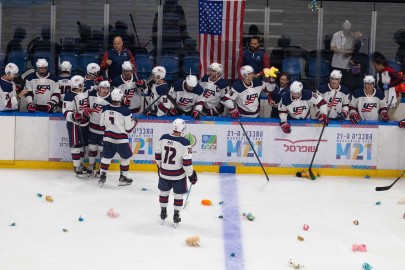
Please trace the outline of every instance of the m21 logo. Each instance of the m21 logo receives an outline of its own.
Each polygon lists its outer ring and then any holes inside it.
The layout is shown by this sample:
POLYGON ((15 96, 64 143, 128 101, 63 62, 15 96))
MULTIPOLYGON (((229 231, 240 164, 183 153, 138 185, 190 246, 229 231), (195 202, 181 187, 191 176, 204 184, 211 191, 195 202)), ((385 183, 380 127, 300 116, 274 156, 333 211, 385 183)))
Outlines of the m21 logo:
POLYGON ((371 160, 372 156, 372 146, 371 144, 351 143, 337 143, 336 154, 336 159, 358 160, 371 160))
MULTIPOLYGON (((248 140, 228 140, 227 143, 227 156, 230 157, 234 154, 238 157, 255 157, 254 152, 248 140)), ((262 141, 257 141, 252 141, 252 143, 255 148, 258 157, 262 157, 262 141)))
POLYGON ((133 147, 133 153, 135 154, 146 155, 144 154, 151 155, 153 154, 153 138, 134 138, 133 141, 132 145, 133 147))

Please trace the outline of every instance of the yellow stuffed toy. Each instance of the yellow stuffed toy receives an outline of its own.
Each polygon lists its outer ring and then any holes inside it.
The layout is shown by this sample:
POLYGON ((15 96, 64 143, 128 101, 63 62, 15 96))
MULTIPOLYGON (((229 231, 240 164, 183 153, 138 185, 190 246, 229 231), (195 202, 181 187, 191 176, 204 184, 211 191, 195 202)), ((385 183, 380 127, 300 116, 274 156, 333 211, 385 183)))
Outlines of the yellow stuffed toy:
POLYGON ((266 78, 272 77, 270 78, 275 78, 277 77, 277 73, 279 73, 279 70, 273 66, 274 67, 269 68, 271 69, 267 68, 263 69, 264 74, 266 78))

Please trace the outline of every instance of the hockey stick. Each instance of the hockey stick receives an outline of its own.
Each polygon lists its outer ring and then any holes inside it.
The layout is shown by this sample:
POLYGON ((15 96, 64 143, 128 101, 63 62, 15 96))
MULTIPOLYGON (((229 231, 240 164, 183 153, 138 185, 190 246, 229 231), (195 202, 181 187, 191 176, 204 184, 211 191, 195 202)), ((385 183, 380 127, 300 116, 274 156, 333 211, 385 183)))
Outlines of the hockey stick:
POLYGON ((191 192, 191 189, 193 185, 191 184, 189 189, 188 190, 185 202, 183 208, 184 209, 185 209, 189 202, 188 201, 189 196, 191 192))
POLYGON ((243 131, 243 132, 247 139, 257 159, 266 177, 267 181, 269 181, 269 178, 260 160, 260 158, 259 158, 257 153, 244 127, 240 120, 239 116, 237 119, 243 131))
POLYGON ((388 186, 376 187, 375 190, 378 191, 385 191, 390 189, 405 173, 405 169, 401 174, 392 184, 388 186))
MULTIPOLYGON (((321 131, 316 147, 310 165, 308 169, 311 179, 314 180, 316 179, 316 177, 313 172, 312 170, 312 166, 317 152, 318 152, 318 148, 322 137, 325 129, 326 125, 324 124, 321 131)), ((332 109, 334 101, 336 97, 337 91, 335 91, 334 95, 331 102, 331 107, 327 114, 327 118, 328 118, 332 109)))

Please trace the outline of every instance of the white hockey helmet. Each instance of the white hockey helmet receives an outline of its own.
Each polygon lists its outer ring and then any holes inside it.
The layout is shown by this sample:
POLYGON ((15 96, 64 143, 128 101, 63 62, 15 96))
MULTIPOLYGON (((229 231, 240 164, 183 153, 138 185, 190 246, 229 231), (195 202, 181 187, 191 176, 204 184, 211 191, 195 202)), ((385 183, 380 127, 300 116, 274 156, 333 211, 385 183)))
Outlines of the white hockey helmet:
POLYGON ((114 101, 121 101, 123 96, 123 94, 122 90, 118 88, 114 88, 111 93, 111 99, 114 101))
POLYGON ((164 79, 166 75, 166 69, 162 66, 157 66, 152 69, 152 73, 156 80, 157 79, 164 79))
POLYGON ((87 69, 87 74, 94 76, 97 76, 100 70, 100 66, 98 64, 94 63, 89 63, 87 66, 86 71, 87 69))
POLYGON ((375 83, 375 79, 372 75, 368 75, 364 77, 363 81, 366 85, 366 83, 370 83, 374 84, 375 83))
POLYGON ((130 62, 131 61, 124 61, 122 65, 122 70, 132 71, 133 68, 130 62))
POLYGON ((59 68, 61 72, 69 72, 70 74, 72 67, 72 66, 70 62, 68 61, 64 61, 60 64, 59 68))
POLYGON ((40 58, 42 59, 38 59, 36 63, 36 67, 39 68, 48 67, 48 61, 47 63, 46 59, 40 58))
POLYGON ((84 79, 83 77, 79 75, 76 75, 71 78, 70 83, 73 89, 78 88, 82 89, 84 86, 84 79))
POLYGON ((209 67, 209 70, 215 71, 218 75, 222 73, 223 68, 222 65, 216 62, 212 63, 211 64, 209 67))
POLYGON ((244 65, 246 66, 242 66, 240 70, 241 75, 243 76, 241 77, 246 79, 250 73, 254 73, 254 69, 250 66, 248 65, 244 65))
POLYGON ((330 74, 330 78, 338 79, 341 80, 342 76, 342 74, 340 70, 333 70, 330 74))
POLYGON ((12 63, 8 63, 5 68, 5 74, 17 75, 19 71, 18 66, 16 64, 12 63))
POLYGON ((173 130, 181 133, 185 130, 186 126, 185 121, 183 119, 177 118, 179 119, 175 119, 172 124, 173 126, 173 130))
POLYGON ((196 76, 194 75, 188 75, 186 78, 186 83, 189 87, 193 88, 197 86, 198 82, 198 80, 196 76))
POLYGON ((101 87, 108 87, 109 89, 110 85, 110 84, 108 80, 103 80, 105 81, 101 81, 98 86, 101 87))
POLYGON ((296 94, 301 93, 301 92, 303 88, 303 87, 302 83, 298 81, 294 81, 290 86, 290 90, 291 92, 296 94))

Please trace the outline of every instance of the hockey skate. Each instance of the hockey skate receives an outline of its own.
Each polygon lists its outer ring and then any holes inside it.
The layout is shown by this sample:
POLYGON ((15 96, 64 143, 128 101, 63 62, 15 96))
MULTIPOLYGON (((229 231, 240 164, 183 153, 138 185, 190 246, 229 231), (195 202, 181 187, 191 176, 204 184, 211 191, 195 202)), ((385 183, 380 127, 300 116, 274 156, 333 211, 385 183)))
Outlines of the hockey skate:
POLYGON ((166 207, 161 207, 161 210, 160 217, 162 221, 162 225, 163 225, 165 220, 167 217, 167 211, 166 207))
POLYGON ((177 228, 179 222, 181 222, 181 220, 179 210, 174 210, 174 212, 173 219, 175 228, 177 228))
POLYGON ((76 177, 81 178, 82 178, 84 174, 81 166, 76 166, 75 165, 74 170, 76 177))
POLYGON ((124 176, 121 172, 119 180, 119 184, 117 185, 122 186, 131 185, 133 181, 133 180, 125 176, 124 176))
POLYGON ((103 186, 106 181, 106 172, 102 172, 99 179, 98 183, 100 188, 103 186))
POLYGON ((87 176, 89 177, 93 175, 95 171, 94 168, 95 170, 95 164, 89 164, 89 166, 87 168, 87 176))

